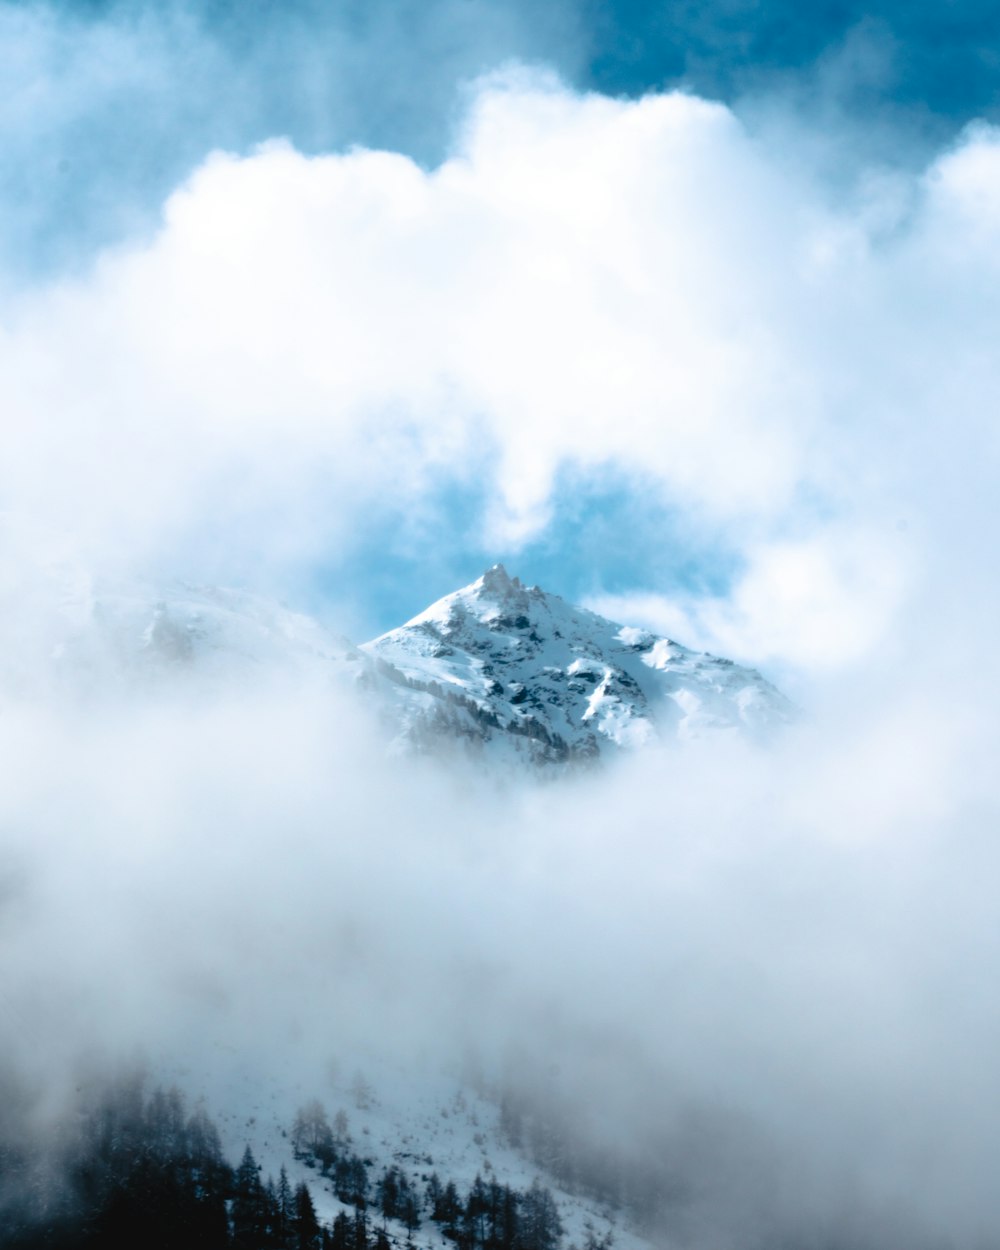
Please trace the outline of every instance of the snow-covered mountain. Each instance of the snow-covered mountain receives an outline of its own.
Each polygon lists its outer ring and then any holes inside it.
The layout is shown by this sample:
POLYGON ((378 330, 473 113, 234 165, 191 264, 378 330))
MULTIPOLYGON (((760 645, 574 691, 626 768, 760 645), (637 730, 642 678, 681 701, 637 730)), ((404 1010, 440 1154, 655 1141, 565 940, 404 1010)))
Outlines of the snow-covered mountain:
POLYGON ((199 686, 236 680, 242 687, 287 675, 318 689, 331 685, 353 689, 377 712, 396 751, 469 754, 491 765, 559 766, 590 761, 658 741, 723 733, 766 734, 792 719, 792 705, 757 672, 629 626, 620 625, 510 576, 497 564, 474 583, 443 598, 405 624, 358 648, 311 618, 266 599, 233 590, 135 582, 103 585, 76 570, 63 569, 47 580, 17 643, 2 648, 0 686, 29 695, 41 683, 91 696, 194 681, 199 686))
POLYGON ((102 580, 71 564, 42 569, 26 587, 22 578, 7 595, 0 584, 0 696, 37 699, 42 692, 85 698, 125 697, 153 689, 212 688, 235 680, 244 685, 295 676, 312 683, 354 679, 359 671, 372 668, 371 660, 349 642, 308 616, 291 611, 274 601, 235 590, 173 583, 165 585, 137 580, 102 580))
POLYGON ((425 697, 421 705, 408 707, 403 732, 421 743, 428 731, 497 752, 514 750, 540 764, 586 760, 667 738, 687 739, 721 731, 763 735, 792 719, 793 705, 757 672, 629 626, 620 625, 513 578, 498 563, 471 585, 444 597, 404 625, 361 647, 390 667, 385 670, 425 697))
POLYGON ((174 587, 167 595, 138 585, 88 596, 84 604, 77 604, 79 627, 69 631, 55 656, 59 664, 105 671, 110 665, 130 673, 173 673, 187 667, 202 676, 231 674, 241 670, 245 678, 269 670, 310 673, 352 664, 364 666, 365 658, 347 639, 330 632, 308 616, 291 611, 274 602, 237 591, 210 587, 174 587))

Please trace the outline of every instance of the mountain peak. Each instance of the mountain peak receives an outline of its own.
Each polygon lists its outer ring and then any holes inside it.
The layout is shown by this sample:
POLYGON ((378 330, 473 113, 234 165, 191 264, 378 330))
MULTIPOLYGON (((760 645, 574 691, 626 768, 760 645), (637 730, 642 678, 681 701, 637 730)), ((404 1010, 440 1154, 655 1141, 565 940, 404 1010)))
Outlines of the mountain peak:
MULTIPOLYGON (((472 591, 474 599, 479 603, 485 603, 489 611, 494 607, 499 608, 504 615, 513 612, 523 614, 529 610, 528 591, 517 576, 511 577, 502 563, 492 565, 467 591, 459 591, 454 598, 458 601, 468 601, 468 591, 472 591)), ((532 589, 537 597, 542 594, 536 587, 532 589)))
POLYGON ((475 582, 439 600, 409 622, 361 647, 391 667, 405 684, 431 702, 426 711, 460 741, 491 743, 542 764, 588 759, 662 738, 689 738, 718 730, 756 734, 788 722, 792 706, 756 672, 616 623, 521 582, 497 562, 475 582))
POLYGON ((519 582, 518 578, 511 579, 505 567, 501 562, 497 562, 488 568, 481 577, 484 583, 508 584, 512 582, 519 582))

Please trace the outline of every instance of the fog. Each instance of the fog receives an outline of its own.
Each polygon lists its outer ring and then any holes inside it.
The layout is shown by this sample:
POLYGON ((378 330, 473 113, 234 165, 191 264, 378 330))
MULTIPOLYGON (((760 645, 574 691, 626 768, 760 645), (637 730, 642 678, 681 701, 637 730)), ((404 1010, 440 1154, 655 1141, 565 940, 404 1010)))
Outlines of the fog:
MULTIPOLYGON (((454 1063, 471 1053, 530 1088, 544 1082, 598 1142, 664 1161, 686 1196, 663 1239, 694 1245, 975 1246, 1000 1237, 995 909, 997 788, 994 525, 999 143, 993 130, 973 130, 911 178, 871 169, 846 192, 746 130, 723 106, 676 94, 630 103, 572 93, 551 77, 517 70, 482 83, 452 156, 429 173, 396 153, 306 157, 286 143, 209 159, 167 201, 159 234, 107 251, 87 273, 7 298, 0 347, 6 390, 0 487, 4 503, 0 829, 0 1022, 7 1065, 38 1124, 58 1118, 83 1065, 140 1053, 205 1064, 209 1100, 218 1048, 263 1080, 293 1052, 306 1071, 370 1047, 454 1063), (610 463, 639 491, 670 499, 737 569, 720 592, 594 592, 604 611, 762 665, 805 706, 801 722, 768 750, 721 740, 651 751, 599 772, 537 785, 388 754, 380 725, 351 693, 259 670, 202 688, 187 681, 70 691, 49 679, 49 627, 70 567, 98 577, 202 577, 287 594, 320 558, 347 549, 370 509, 391 495, 402 524, 435 508, 444 483, 479 480, 482 506, 444 519, 500 553, 557 530, 553 484, 564 466, 595 475, 610 463)), ((333 586, 326 611, 363 614, 364 583, 333 586)))
POLYGON ((179 1061, 212 1106, 219 1063, 278 1081, 292 1055, 306 1081, 371 1051, 407 1063, 455 1064, 468 1054, 530 1090, 539 1079, 601 1147, 661 1153, 666 1174, 691 1189, 670 1234, 693 1244, 744 1244, 749 1230, 847 1244, 973 1244, 997 1234, 995 1182, 998 1015, 991 977, 996 954, 994 734, 952 712, 963 691, 950 685, 854 706, 854 714, 808 723, 772 750, 715 742, 643 755, 600 775, 546 784, 499 784, 429 763, 389 762, 377 731, 347 696, 267 684, 212 694, 164 692, 113 706, 6 706, 3 721, 3 1054, 41 1124, 57 1116, 87 1064, 115 1063, 142 1053, 156 1065, 179 1061))

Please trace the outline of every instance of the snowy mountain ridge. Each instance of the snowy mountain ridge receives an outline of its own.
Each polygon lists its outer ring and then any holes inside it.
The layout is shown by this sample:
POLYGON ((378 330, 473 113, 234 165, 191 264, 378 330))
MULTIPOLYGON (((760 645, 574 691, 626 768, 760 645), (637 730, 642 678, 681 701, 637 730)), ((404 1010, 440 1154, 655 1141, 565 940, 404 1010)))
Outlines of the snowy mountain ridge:
MULTIPOLYGON (((491 766, 556 768, 591 762, 661 741, 690 739, 718 733, 765 736, 793 719, 793 706, 756 671, 605 618, 512 577, 498 563, 471 584, 440 599, 405 624, 357 647, 311 618, 263 598, 229 589, 135 583, 102 587, 76 571, 51 580, 30 623, 23 625, 43 683, 92 696, 194 680, 203 686, 235 679, 243 684, 285 673, 319 690, 332 686, 354 689, 377 713, 396 752, 467 755, 491 766)), ((0 674, 7 691, 31 689, 19 664, 0 674)))

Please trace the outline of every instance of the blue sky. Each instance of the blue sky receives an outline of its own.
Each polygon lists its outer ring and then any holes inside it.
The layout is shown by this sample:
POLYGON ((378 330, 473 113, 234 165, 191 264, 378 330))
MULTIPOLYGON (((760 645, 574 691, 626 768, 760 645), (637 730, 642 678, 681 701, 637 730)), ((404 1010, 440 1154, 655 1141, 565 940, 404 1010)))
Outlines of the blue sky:
POLYGON ((0 4, 0 47, 9 94, 0 114, 5 227, 1 241, 6 272, 14 277, 87 263, 94 249, 154 226, 163 199, 215 146, 242 152, 275 135, 287 136, 304 152, 320 152, 359 144, 401 151, 431 165, 447 153, 469 81, 511 59, 551 67, 573 87, 629 96, 680 86, 752 111, 778 100, 821 118, 861 121, 852 138, 890 161, 919 159, 973 118, 996 118, 1000 69, 1000 15, 990 3, 753 3, 743 0, 653 2, 649 0, 557 0, 541 6, 522 0, 311 0, 218 2, 79 0, 43 3, 0 4))
POLYGON ((885 628, 887 588, 906 584, 914 554, 900 551, 925 466, 894 455, 893 421, 912 399, 901 343, 878 353, 873 345, 905 306, 900 335, 943 342, 933 310, 991 300, 969 275, 983 260, 951 255, 933 187, 991 160, 990 133, 966 128, 997 117, 1000 11, 988 4, 599 3, 595 0, 407 0, 343 3, 0 4, 0 54, 8 89, 0 114, 0 297, 17 360, 48 360, 45 387, 30 376, 11 407, 7 508, 37 507, 55 526, 145 539, 134 560, 162 573, 242 583, 318 610, 358 637, 377 633, 501 559, 528 581, 687 632, 684 639, 782 663, 753 622, 776 577, 793 619, 779 637, 843 611, 856 656, 885 628), (238 287, 262 259, 290 245, 279 220, 320 258, 345 243, 328 269, 271 265, 241 299, 282 311, 240 339, 238 287), (186 277, 181 308, 171 267, 200 249, 201 231, 219 254, 246 236, 246 250, 203 291, 186 277), (335 373, 317 316, 368 326, 354 351, 374 355, 371 374, 335 373), (425 302, 453 341, 468 332, 467 361, 431 334, 416 359, 425 302), (640 105, 641 96, 681 88, 698 107, 640 105), (401 258, 410 310, 401 321, 390 257, 401 258), (868 387, 880 415, 859 422, 858 397, 868 387), (127 327, 149 317, 148 339, 129 345, 127 327), (320 275, 346 302, 329 308, 317 286, 320 275), (394 165, 355 159, 378 149, 396 154, 394 165), (323 196, 328 218, 294 209, 323 196), (497 260, 506 246, 519 260, 509 273, 497 260), (243 416, 266 394, 271 415, 243 416), (182 371, 189 390, 162 400, 182 371), (558 185, 539 191, 554 160, 558 185), (615 163, 637 134, 634 159, 615 163), (42 466, 65 462, 66 481, 42 466))

